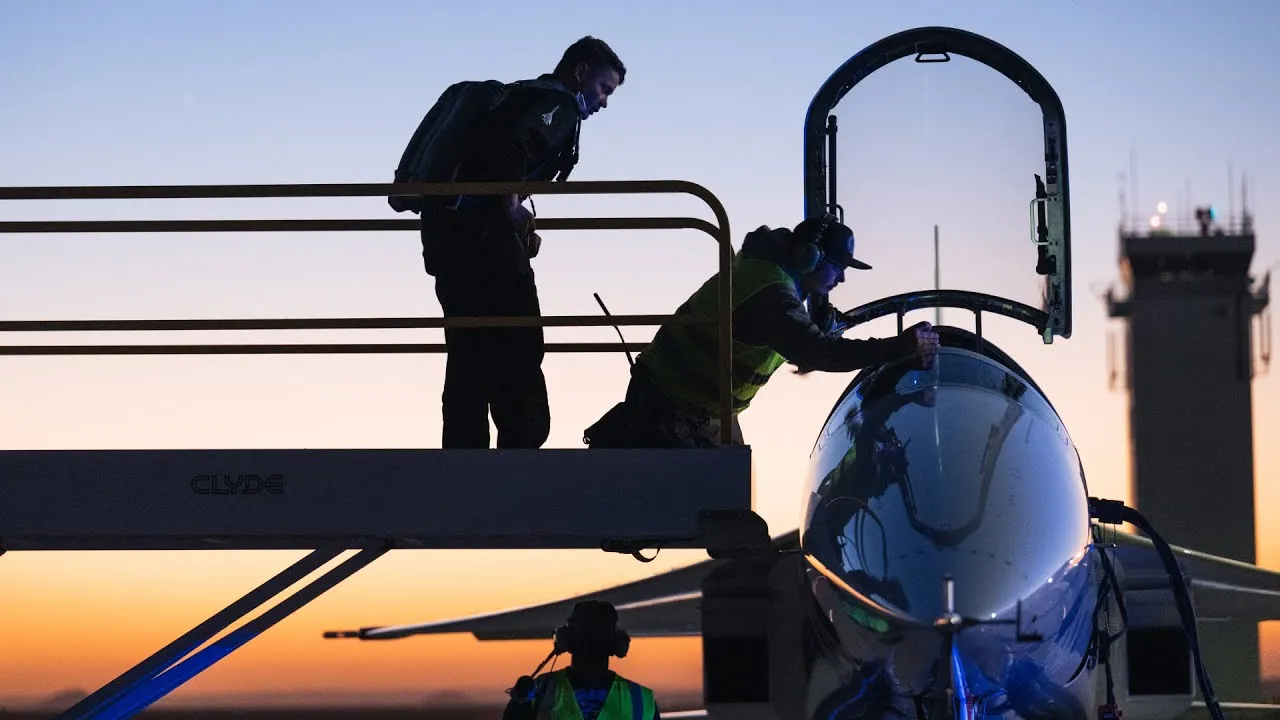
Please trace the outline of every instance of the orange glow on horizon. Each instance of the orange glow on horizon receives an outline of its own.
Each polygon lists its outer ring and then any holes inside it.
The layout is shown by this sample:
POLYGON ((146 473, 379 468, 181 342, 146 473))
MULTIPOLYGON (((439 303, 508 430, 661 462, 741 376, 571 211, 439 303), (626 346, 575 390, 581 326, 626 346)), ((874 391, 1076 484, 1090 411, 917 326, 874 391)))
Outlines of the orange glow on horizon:
MULTIPOLYGON (((393 574, 416 554, 408 551, 383 567, 381 583, 370 565, 370 577, 357 576, 274 626, 182 686, 170 696, 174 705, 262 703, 276 696, 296 703, 310 698, 328 704, 416 704, 447 691, 478 701, 503 702, 502 692, 517 676, 531 672, 550 649, 550 641, 480 642, 465 634, 421 636, 385 641, 331 640, 320 637, 323 630, 418 621, 425 616, 469 615, 468 599, 452 594, 423 602, 431 593, 417 593, 431 583, 403 583, 405 592, 372 604, 367 584, 386 586, 385 574, 393 574)), ((238 597, 251 583, 227 584, 212 553, 138 553, 159 559, 152 567, 133 560, 128 571, 95 564, 91 553, 13 554, 6 570, 21 576, 38 565, 60 572, 43 575, 52 581, 76 574, 79 593, 57 582, 25 584, 33 591, 25 597, 9 595, 0 599, 0 633, 7 651, 0 655, 0 706, 7 701, 30 702, 39 698, 95 690, 238 597), (86 594, 98 582, 104 590, 86 594)), ((628 658, 613 661, 616 670, 681 698, 699 691, 701 680, 700 647, 697 638, 637 639, 628 658)), ((298 554, 278 552, 232 553, 248 571, 279 569, 298 554)), ((506 593, 515 603, 541 601, 551 588, 506 593)))
MULTIPOLYGON (((489 1, 501 24, 478 3, 404 3, 378 14, 355 2, 308 6, 305 17, 279 3, 0 4, 1 187, 387 182, 413 130, 441 90, 464 77, 513 79, 551 68, 576 30, 563 20, 590 18, 633 70, 632 78, 582 130, 582 160, 572 180, 671 179, 697 182, 722 201, 735 248, 757 226, 792 227, 802 217, 802 121, 813 91, 856 50, 907 27, 940 24, 969 29, 1017 51, 1056 87, 1070 121, 1072 337, 1049 344, 1021 322, 983 312, 981 332, 1025 368, 1059 413, 1085 468, 1091 496, 1129 501, 1128 394, 1108 385, 1110 337, 1120 331, 1094 287, 1118 278, 1114 169, 1143 144, 1142 196, 1132 169, 1126 204, 1143 209, 1167 200, 1166 228, 1197 205, 1226 199, 1222 158, 1248 158, 1250 174, 1280 165, 1271 121, 1280 108, 1260 58, 1280 15, 1280 4, 1221 3, 1210 31, 1189 3, 1153 17, 1130 3, 1112 3, 1105 23, 1073 3, 997 7, 984 3, 836 3, 802 13, 782 3, 601 4, 548 13, 544 4, 489 1), (1231 104, 1186 102, 1186 86, 1216 88, 1231 104), (1080 54, 1034 42, 1047 26, 1080 54), (1184 52, 1167 52, 1170 39, 1195 36, 1184 52)), ((940 284, 1038 305, 1044 278, 1035 272, 1033 172, 1044 178, 1044 115, 1024 90, 960 57, 948 64, 914 63, 908 55, 838 106, 837 198, 873 271, 852 273, 830 296, 840 309, 940 284)), ((0 356, 0 449, 438 448, 445 354, 0 356)), ((164 704, 423 703, 451 692, 502 704, 504 689, 543 660, 551 642, 481 642, 462 634, 383 641, 325 640, 323 631, 446 620, 563 599, 706 560, 704 551, 664 551, 650 564, 598 551, 396 551, 389 553, 177 689, 164 704)), ((0 320, 440 316, 416 231, 0 233, 0 320)), ((95 690, 303 556, 303 552, 11 552, 0 558, 0 708, 95 690)), ((597 291, 612 315, 672 313, 717 267, 717 245, 700 231, 547 231, 534 265, 543 315, 601 315, 597 291)), ((753 504, 775 536, 796 528, 809 488, 805 465, 823 420, 852 374, 816 372, 797 377, 784 365, 741 418, 755 477, 753 504)), ((415 218, 370 198, 0 202, 0 221, 415 218)), ((629 365, 621 353, 549 353, 544 364, 553 425, 546 447, 582 449, 582 432, 626 395, 629 365)), ((440 343, 442 330, 0 333, 5 343, 440 343)), ((1280 386, 1260 366, 1251 384, 1257 562, 1280 570, 1280 386)), ((699 639, 639 639, 616 668, 671 698, 700 692, 702 671, 699 639)), ((595 217, 712 217, 705 202, 682 195, 535 197, 538 220, 595 217)), ((1258 214, 1253 273, 1276 267, 1275 210, 1258 214)), ((546 329, 547 342, 616 343, 614 327, 546 329)), ((1261 625, 1262 675, 1280 678, 1279 620, 1261 625)), ((1249 193, 1257 208, 1280 208, 1280 183, 1264 176, 1249 193)), ((899 319, 890 315, 849 330, 850 339, 891 337, 899 319)), ((940 322, 970 331, 978 319, 968 310, 945 308, 940 322)), ((627 343, 651 339, 655 327, 622 326, 627 343)), ((936 318, 930 309, 907 314, 903 323, 936 318)))

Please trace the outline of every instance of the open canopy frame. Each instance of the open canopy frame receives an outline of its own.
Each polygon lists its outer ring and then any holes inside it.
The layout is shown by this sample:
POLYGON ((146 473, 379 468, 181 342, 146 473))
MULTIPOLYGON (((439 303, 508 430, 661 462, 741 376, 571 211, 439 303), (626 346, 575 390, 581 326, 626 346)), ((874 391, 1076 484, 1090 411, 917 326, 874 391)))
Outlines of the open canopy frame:
MULTIPOLYGON (((1044 175, 1037 175, 1035 191, 1027 193, 1031 214, 1029 240, 1037 245, 1036 274, 1044 277, 1045 309, 1034 308, 1010 298, 968 291, 910 293, 875 301, 853 311, 860 323, 888 314, 929 307, 962 307, 979 313, 986 310, 1031 324, 1049 344, 1054 336, 1071 337, 1071 288, 1070 213, 1066 127, 1062 104, 1054 88, 1029 62, 999 43, 967 31, 943 27, 923 27, 897 33, 873 43, 844 62, 817 91, 808 108, 804 125, 804 215, 809 218, 830 212, 844 218, 837 194, 835 106, 868 76, 894 62, 910 57, 917 63, 949 63, 952 54, 968 58, 1003 74, 1041 108, 1044 140, 1044 175)), ((854 142, 876 142, 876 138, 854 138, 854 142)))

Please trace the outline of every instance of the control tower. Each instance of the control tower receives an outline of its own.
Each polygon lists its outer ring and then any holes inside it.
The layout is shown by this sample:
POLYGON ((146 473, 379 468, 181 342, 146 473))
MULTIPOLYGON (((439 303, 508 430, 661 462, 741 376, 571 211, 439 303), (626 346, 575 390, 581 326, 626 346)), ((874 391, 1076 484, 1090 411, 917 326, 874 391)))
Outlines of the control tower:
MULTIPOLYGON (((1248 204, 1238 218, 1219 218, 1212 207, 1196 208, 1193 222, 1165 222, 1165 205, 1142 229, 1122 227, 1118 238, 1125 297, 1106 293, 1109 316, 1126 319, 1126 385, 1130 399, 1131 501, 1171 544, 1248 563, 1255 563, 1254 467, 1251 386, 1254 371, 1252 320, 1268 306, 1270 275, 1258 283, 1248 274, 1256 243, 1248 204)), ((1225 701, 1258 701, 1261 695, 1257 623, 1199 622, 1203 657, 1220 698, 1225 701)), ((1262 322, 1261 360, 1269 361, 1269 330, 1262 322)))

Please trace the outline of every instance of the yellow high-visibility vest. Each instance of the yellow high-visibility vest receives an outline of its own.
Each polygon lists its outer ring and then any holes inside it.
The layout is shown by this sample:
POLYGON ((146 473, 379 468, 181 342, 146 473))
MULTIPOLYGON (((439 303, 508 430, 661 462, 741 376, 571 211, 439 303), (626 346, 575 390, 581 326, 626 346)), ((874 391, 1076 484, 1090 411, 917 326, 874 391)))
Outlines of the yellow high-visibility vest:
MULTIPOLYGON (((653 720, 656 714, 656 707, 652 690, 616 674, 596 720, 653 720)), ((564 670, 549 673, 543 681, 545 689, 537 701, 537 720, 583 720, 583 716, 573 689, 564 670)))
MULTIPOLYGON (((668 324, 660 327, 653 340, 635 361, 648 370, 659 387, 671 400, 715 414, 719 409, 718 357, 718 325, 708 324, 694 325, 668 324)), ((733 382, 731 392, 735 416, 746 408, 759 390, 786 360, 770 347, 750 345, 734 340, 732 346, 733 382)), ((768 261, 736 256, 732 263, 732 311, 760 290, 775 284, 793 284, 794 280, 782 266, 768 261)), ((718 308, 719 273, 710 278, 676 310, 676 315, 716 316, 718 308)))

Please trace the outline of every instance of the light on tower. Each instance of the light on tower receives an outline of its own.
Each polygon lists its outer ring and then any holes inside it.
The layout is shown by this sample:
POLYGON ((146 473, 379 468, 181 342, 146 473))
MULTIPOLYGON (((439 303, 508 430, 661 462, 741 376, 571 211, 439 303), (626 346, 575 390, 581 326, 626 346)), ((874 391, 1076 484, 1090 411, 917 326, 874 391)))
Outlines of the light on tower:
POLYGON ((1157 212, 1161 215, 1166 214, 1168 210, 1168 206, 1164 201, 1158 203, 1157 208, 1157 212))
POLYGON ((1150 219, 1150 225, 1153 229, 1161 227, 1161 217, 1158 215, 1153 215, 1150 219))

